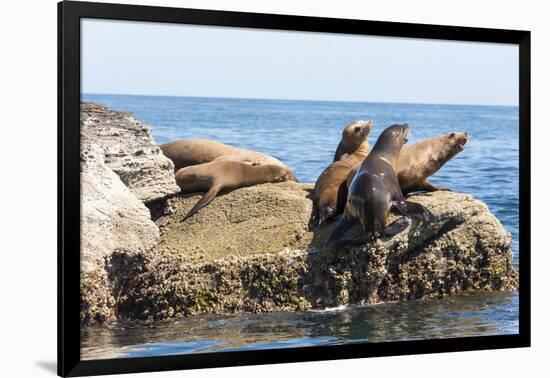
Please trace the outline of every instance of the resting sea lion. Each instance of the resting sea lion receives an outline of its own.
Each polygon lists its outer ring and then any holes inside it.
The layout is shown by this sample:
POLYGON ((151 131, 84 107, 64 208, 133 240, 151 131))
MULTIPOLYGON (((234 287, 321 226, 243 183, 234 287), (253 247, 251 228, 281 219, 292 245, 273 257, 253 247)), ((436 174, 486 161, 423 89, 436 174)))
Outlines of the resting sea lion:
POLYGON ((179 169, 175 175, 176 181, 182 192, 186 193, 206 191, 204 195, 187 214, 182 221, 184 221, 193 215, 199 210, 209 204, 221 190, 230 191, 238 188, 271 182, 279 182, 291 180, 296 181, 294 174, 288 169, 280 166, 271 164, 259 165, 252 165, 238 161, 220 160, 186 167, 179 169))
MULTIPOLYGON (((402 230, 406 225, 403 217, 386 228, 386 221, 390 210, 395 209, 403 215, 413 215, 428 219, 429 213, 423 206, 405 200, 400 188, 397 176, 397 164, 402 146, 408 141, 409 128, 407 124, 397 125, 386 128, 379 137, 370 154, 366 157, 353 179, 350 186, 344 214, 328 239, 326 244, 330 245, 342 242, 341 238, 345 233, 355 222, 359 223, 366 238, 376 240, 378 236, 382 234, 390 236, 402 230)), ((349 244, 355 242, 362 242, 366 239, 362 239, 354 241, 343 241, 349 244)))
POLYGON ((227 145, 216 141, 204 140, 196 139, 198 140, 180 140, 160 145, 163 154, 173 161, 176 171, 184 167, 210 162, 216 160, 228 160, 239 161, 253 165, 266 164, 277 165, 287 169, 289 168, 279 160, 268 155, 259 152, 227 145))
POLYGON ((347 190, 347 188, 342 188, 346 181, 348 175, 355 165, 361 162, 367 155, 370 148, 367 137, 373 126, 372 121, 357 121, 346 126, 342 133, 342 137, 335 155, 336 160, 324 170, 316 181, 313 194, 314 208, 309 228, 322 224, 336 215, 342 212, 345 205, 345 194, 342 201, 342 190, 347 190))
MULTIPOLYGON (((419 142, 403 148, 399 156, 398 165, 398 177, 402 192, 405 194, 417 191, 425 191, 448 190, 448 188, 434 185, 427 178, 435 173, 447 162, 463 150, 468 138, 467 132, 449 132, 449 133, 433 138, 419 142)), ((358 170, 360 165, 356 165, 347 178, 347 188, 351 184, 354 174, 358 170)))

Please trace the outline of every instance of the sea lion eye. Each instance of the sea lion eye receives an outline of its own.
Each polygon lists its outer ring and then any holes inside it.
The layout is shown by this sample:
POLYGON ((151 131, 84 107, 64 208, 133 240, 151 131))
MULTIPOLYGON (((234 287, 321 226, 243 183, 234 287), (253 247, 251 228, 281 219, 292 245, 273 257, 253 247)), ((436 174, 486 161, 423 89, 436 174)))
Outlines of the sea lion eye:
POLYGON ((453 132, 451 133, 450 133, 449 137, 452 138, 454 138, 456 134, 453 132))
POLYGON ((359 127, 355 127, 354 132, 357 133, 362 129, 359 127))

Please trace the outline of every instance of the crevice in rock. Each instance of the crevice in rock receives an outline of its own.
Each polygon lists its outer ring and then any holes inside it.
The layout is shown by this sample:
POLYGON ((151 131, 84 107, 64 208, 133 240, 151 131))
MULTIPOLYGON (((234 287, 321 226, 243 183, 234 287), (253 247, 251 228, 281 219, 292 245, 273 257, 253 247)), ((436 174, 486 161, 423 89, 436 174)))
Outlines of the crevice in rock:
POLYGON ((127 293, 135 286, 137 277, 146 270, 145 266, 146 262, 144 257, 140 254, 130 255, 123 251, 115 251, 110 257, 105 259, 105 270, 107 273, 111 294, 115 301, 115 311, 117 318, 123 317, 130 312, 127 308, 133 304, 127 293))

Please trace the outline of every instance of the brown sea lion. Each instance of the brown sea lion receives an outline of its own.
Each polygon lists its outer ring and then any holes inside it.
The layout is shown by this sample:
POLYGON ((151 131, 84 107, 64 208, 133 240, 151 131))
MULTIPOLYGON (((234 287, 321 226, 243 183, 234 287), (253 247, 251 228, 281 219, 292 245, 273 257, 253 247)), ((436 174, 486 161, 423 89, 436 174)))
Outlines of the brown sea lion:
MULTIPOLYGON (((359 120, 351 123, 346 126, 343 131, 341 140, 335 152, 333 161, 339 161, 343 155, 353 153, 359 148, 361 148, 373 126, 372 121, 359 120)), ((369 147, 367 143, 367 151, 369 147)))
POLYGON ((196 139, 197 140, 180 140, 160 145, 163 154, 173 161, 176 171, 184 167, 210 162, 216 160, 226 160, 239 161, 253 165, 266 164, 277 165, 287 169, 289 168, 279 160, 268 155, 259 152, 227 145, 216 141, 196 139))
POLYGON ((206 191, 204 195, 193 207, 182 220, 184 221, 193 215, 199 210, 209 204, 220 191, 230 191, 235 189, 269 182, 296 181, 294 174, 288 169, 278 165, 270 164, 252 165, 237 161, 225 160, 221 160, 185 167, 180 169, 175 173, 176 182, 183 193, 188 193, 206 191))
POLYGON ((468 136, 466 132, 451 132, 444 135, 416 143, 403 149, 399 157, 398 166, 398 177, 401 188, 404 194, 417 191, 425 191, 450 190, 441 186, 437 186, 430 182, 428 178, 435 173, 447 162, 463 150, 468 140, 468 136))
POLYGON ((341 190, 348 190, 342 187, 346 181, 348 175, 355 165, 363 161, 369 152, 370 146, 368 142, 367 137, 373 126, 372 121, 357 121, 346 126, 343 131, 341 140, 335 155, 336 160, 324 170, 316 181, 313 194, 314 208, 310 223, 310 229, 323 223, 332 218, 337 214, 342 212, 345 205, 345 196, 342 198, 341 190))
MULTIPOLYGON (((448 190, 448 188, 434 185, 427 178, 435 173, 447 162, 463 150, 468 138, 467 133, 454 131, 434 138, 425 140, 403 148, 399 156, 398 165, 398 177, 402 192, 405 194, 417 191, 425 191, 448 190)), ((360 165, 356 165, 350 172, 347 179, 347 188, 350 184, 360 165)))
POLYGON ((397 164, 403 144, 407 142, 410 128, 407 124, 397 124, 386 128, 379 137, 371 152, 364 160, 351 183, 343 216, 331 234, 326 243, 329 246, 360 243, 369 239, 376 240, 379 235, 391 236, 400 231, 406 226, 405 217, 399 219, 386 228, 386 223, 389 212, 394 209, 403 215, 411 215, 418 216, 424 219, 428 219, 430 214, 422 205, 412 202, 406 201, 401 191, 397 176, 397 164), (352 227, 354 223, 358 223, 364 233, 364 238, 353 240, 340 240, 346 231, 352 227))

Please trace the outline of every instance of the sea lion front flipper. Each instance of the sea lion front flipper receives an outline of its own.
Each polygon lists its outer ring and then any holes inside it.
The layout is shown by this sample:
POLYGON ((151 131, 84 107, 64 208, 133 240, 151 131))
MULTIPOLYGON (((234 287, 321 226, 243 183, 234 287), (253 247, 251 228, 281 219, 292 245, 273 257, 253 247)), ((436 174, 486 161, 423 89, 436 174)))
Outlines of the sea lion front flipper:
POLYGON ((385 228, 384 232, 384 236, 388 237, 392 237, 406 229, 409 225, 409 223, 410 219, 405 216, 400 218, 393 222, 385 228))
POLYGON ((414 202, 408 201, 393 201, 392 204, 391 210, 397 210, 397 212, 404 216, 410 216, 423 219, 423 220, 428 221, 433 216, 430 211, 420 204, 414 202))
POLYGON ((341 214, 344 212, 347 201, 348 190, 347 183, 344 181, 340 186, 338 191, 336 209, 335 215, 341 214))
POLYGON ((369 234, 349 239, 340 239, 332 241, 331 243, 326 245, 326 247, 336 249, 341 249, 347 247, 354 246, 367 243, 373 239, 373 237, 369 232, 369 234))
POLYGON ((433 216, 433 214, 427 209, 422 205, 414 202, 409 201, 405 201, 406 210, 406 214, 403 215, 409 215, 415 217, 420 218, 426 221, 430 220, 433 216))
POLYGON ((312 211, 312 212, 308 226, 308 228, 310 231, 314 229, 315 227, 319 225, 319 212, 317 204, 314 203, 314 205, 312 211))
POLYGON ((427 192, 438 191, 452 191, 451 189, 443 186, 436 185, 431 182, 427 179, 426 179, 421 186, 421 189, 427 191, 427 192))
POLYGON ((318 209, 318 224, 321 225, 336 216, 336 210, 330 206, 329 207, 328 205, 318 209))
POLYGON ((345 216, 343 216, 338 223, 325 243, 325 246, 329 246, 333 244, 337 241, 353 226, 354 222, 352 219, 349 219, 345 216))
POLYGON ((213 185, 203 196, 193 207, 185 216, 182 220, 182 222, 186 220, 192 216, 198 211, 202 208, 206 206, 215 198, 218 193, 222 188, 221 186, 217 185, 213 185))

